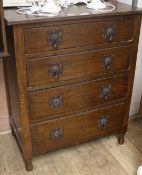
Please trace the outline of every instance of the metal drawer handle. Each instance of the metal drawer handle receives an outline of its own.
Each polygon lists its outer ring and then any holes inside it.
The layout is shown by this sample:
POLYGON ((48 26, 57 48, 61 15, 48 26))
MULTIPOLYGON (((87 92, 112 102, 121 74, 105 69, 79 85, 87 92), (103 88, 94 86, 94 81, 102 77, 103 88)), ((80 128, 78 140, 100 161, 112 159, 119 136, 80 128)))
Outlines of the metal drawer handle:
POLYGON ((61 63, 49 63, 48 66, 48 75, 53 77, 54 79, 58 79, 59 77, 63 72, 63 64, 61 63))
POLYGON ((106 129, 108 125, 109 119, 108 121, 109 117, 108 115, 103 115, 103 117, 102 115, 98 121, 98 127, 101 129, 106 129))
POLYGON ((48 35, 47 33, 48 37, 48 44, 54 48, 52 49, 58 49, 59 45, 61 44, 63 40, 62 39, 62 32, 63 34, 62 30, 57 29, 54 31, 48 31, 48 35))
POLYGON ((112 24, 104 26, 103 31, 103 36, 108 42, 112 42, 114 36, 116 32, 116 25, 115 24, 112 24))
POLYGON ((112 64, 113 60, 113 55, 106 55, 108 56, 104 56, 103 59, 103 66, 107 71, 111 69, 112 64))
POLYGON ((53 96, 55 97, 51 97, 49 100, 49 105, 51 108, 55 108, 59 107, 63 105, 63 97, 61 96, 53 96))
POLYGON ((100 93, 100 97, 106 99, 104 100, 108 100, 111 95, 112 91, 112 87, 109 83, 109 85, 106 85, 101 88, 100 93))
POLYGON ((54 140, 61 139, 59 138, 63 137, 64 132, 63 128, 53 128, 51 132, 51 139, 54 140))

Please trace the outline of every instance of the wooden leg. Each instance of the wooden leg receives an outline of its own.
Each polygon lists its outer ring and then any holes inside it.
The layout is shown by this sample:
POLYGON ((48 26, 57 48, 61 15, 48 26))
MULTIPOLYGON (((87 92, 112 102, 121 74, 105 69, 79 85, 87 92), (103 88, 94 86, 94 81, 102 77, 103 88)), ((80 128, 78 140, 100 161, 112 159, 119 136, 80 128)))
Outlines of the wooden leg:
POLYGON ((32 160, 25 160, 25 167, 27 171, 32 171, 33 169, 32 160))
POLYGON ((124 137, 125 133, 120 133, 118 137, 118 142, 121 146, 124 142, 124 137))

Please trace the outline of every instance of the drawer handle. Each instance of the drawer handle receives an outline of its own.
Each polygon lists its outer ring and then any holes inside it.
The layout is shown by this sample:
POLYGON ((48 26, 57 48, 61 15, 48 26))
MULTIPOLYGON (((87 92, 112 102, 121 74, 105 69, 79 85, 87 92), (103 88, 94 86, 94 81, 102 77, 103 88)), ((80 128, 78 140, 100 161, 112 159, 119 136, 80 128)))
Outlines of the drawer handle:
POLYGON ((98 127, 101 129, 106 129, 108 125, 109 119, 108 121, 109 117, 108 115, 103 115, 103 117, 102 115, 98 121, 98 127))
POLYGON ((61 96, 53 96, 55 97, 51 97, 49 100, 49 105, 51 108, 55 108, 59 107, 63 105, 63 97, 61 96))
POLYGON ((112 42, 113 38, 114 34, 115 36, 116 30, 116 25, 114 24, 110 24, 112 25, 108 25, 104 26, 103 31, 103 36, 108 42, 112 42))
POLYGON ((106 55, 108 56, 104 56, 103 59, 103 66, 107 71, 111 69, 112 64, 113 60, 113 55, 106 55))
POLYGON ((63 136, 64 132, 63 128, 53 128, 51 132, 51 136, 52 140, 56 140, 61 138, 63 136))
POLYGON ((111 84, 104 86, 101 88, 100 97, 106 99, 104 100, 108 100, 111 95, 112 90, 112 86, 110 85, 111 84))
POLYGON ((62 42, 62 30, 57 30, 53 31, 49 31, 48 34, 48 44, 54 48, 52 49, 58 49, 59 46, 62 42))
POLYGON ((59 77, 63 72, 63 64, 61 63, 49 63, 48 66, 48 75, 54 78, 54 79, 58 79, 59 77))

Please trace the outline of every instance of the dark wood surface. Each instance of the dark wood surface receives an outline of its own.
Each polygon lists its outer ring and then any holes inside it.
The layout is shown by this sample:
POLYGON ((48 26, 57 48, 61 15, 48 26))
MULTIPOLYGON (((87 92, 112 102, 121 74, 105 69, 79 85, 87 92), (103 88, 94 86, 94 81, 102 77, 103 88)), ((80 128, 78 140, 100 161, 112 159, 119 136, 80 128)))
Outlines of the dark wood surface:
POLYGON ((121 145, 124 141, 124 135, 127 130, 130 105, 135 69, 142 12, 142 10, 118 3, 115 11, 106 13, 100 13, 93 10, 89 10, 84 6, 72 6, 66 12, 65 8, 57 17, 41 18, 32 16, 16 14, 16 9, 9 9, 5 10, 5 17, 8 33, 12 40, 8 44, 11 56, 4 65, 9 97, 10 111, 16 106, 17 116, 15 117, 12 111, 10 118, 13 131, 17 138, 19 134, 21 138, 20 146, 27 171, 32 170, 32 155, 42 153, 94 139, 96 137, 116 132, 119 133, 118 141, 121 145), (98 120, 101 121, 101 131, 97 126, 98 120), (80 13, 88 11, 89 15, 79 15, 80 13), (108 57, 106 62, 104 65, 104 58, 108 57), (67 15, 74 12, 75 16, 67 15), (12 104, 14 100, 17 105, 12 104))
POLYGON ((3 4, 1 0, 0 2, 0 58, 8 55, 7 44, 6 36, 5 25, 4 21, 3 8, 3 4))
POLYGON ((64 87, 60 87, 52 89, 45 90, 37 92, 30 93, 29 95, 30 107, 30 111, 31 115, 30 119, 34 121, 34 120, 42 118, 59 114, 81 110, 86 110, 90 107, 94 107, 101 104, 101 105, 120 99, 125 99, 125 96, 127 88, 127 77, 128 76, 125 75, 116 77, 112 78, 104 79, 103 80, 93 81, 71 85, 64 87), (54 97, 58 97, 57 98, 61 97, 61 105, 55 107, 49 103, 51 102, 54 97), (108 86, 111 86, 110 95, 106 100, 102 93, 103 89, 104 88, 108 86))
POLYGON ((111 73, 115 74, 116 72, 118 73, 129 69, 130 59, 131 46, 127 46, 123 47, 119 47, 110 49, 106 49, 80 52, 78 53, 61 55, 57 56, 39 58, 30 60, 27 61, 27 68, 28 86, 31 87, 45 85, 50 84, 54 84, 65 81, 64 82, 76 79, 85 78, 98 78, 96 77, 107 75, 107 76, 111 73), (57 77, 53 74, 52 73, 52 68, 55 64, 56 65, 61 68, 60 69, 59 73, 57 73, 57 77), (112 61, 109 68, 107 64, 105 64, 105 60, 107 56, 113 59, 112 60, 112 61), (92 63, 95 62, 95 64, 92 63))
POLYGON ((69 116, 66 118, 62 118, 49 121, 40 124, 32 125, 32 135, 33 145, 34 154, 49 152, 49 150, 53 150, 68 146, 82 142, 86 141, 91 140, 96 137, 99 136, 112 132, 116 131, 120 129, 123 121, 123 117, 125 109, 125 104, 120 104, 118 105, 104 108, 97 110, 88 111, 83 113, 77 114, 73 116, 69 116), (105 128, 100 127, 100 121, 102 116, 107 116, 108 118, 108 122, 105 128), (62 133, 59 138, 53 136, 55 128, 60 128, 62 129, 62 133))
POLYGON ((78 47, 82 47, 88 45, 92 45, 108 43, 108 40, 103 36, 104 34, 103 32, 107 26, 111 26, 111 25, 115 24, 116 30, 113 36, 112 41, 113 42, 118 42, 123 41, 132 40, 132 31, 134 23, 134 19, 132 18, 128 19, 120 18, 121 19, 117 19, 111 20, 107 19, 106 21, 97 21, 99 22, 94 21, 81 23, 79 27, 77 21, 74 21, 74 24, 62 25, 60 26, 42 27, 39 28, 35 27, 29 29, 25 29, 25 44, 26 48, 25 51, 27 54, 46 52, 56 50, 48 43, 50 43, 49 36, 51 32, 61 31, 61 36, 60 37, 62 41, 59 43, 58 50, 78 47), (124 22, 126 26, 124 28, 124 22), (71 33, 71 38, 70 36, 71 33))
POLYGON ((130 14, 131 15, 141 14, 141 9, 139 8, 134 7, 121 3, 117 2, 116 7, 116 8, 113 12, 109 12, 105 13, 100 12, 90 9, 86 8, 86 6, 82 5, 77 5, 79 6, 73 5, 67 9, 63 8, 62 9, 61 13, 57 16, 53 17, 39 17, 27 15, 21 15, 17 14, 17 9, 5 9, 4 14, 7 24, 8 25, 20 24, 24 24, 31 23, 29 24, 40 22, 53 21, 57 21, 66 20, 68 21, 70 19, 83 19, 85 18, 90 19, 90 17, 92 18, 96 17, 95 18, 112 16, 117 16, 124 15, 124 16, 128 15, 127 18, 130 14), (89 13, 86 15, 81 15, 79 14, 89 13), (75 14, 75 16, 70 15, 68 14, 75 14))

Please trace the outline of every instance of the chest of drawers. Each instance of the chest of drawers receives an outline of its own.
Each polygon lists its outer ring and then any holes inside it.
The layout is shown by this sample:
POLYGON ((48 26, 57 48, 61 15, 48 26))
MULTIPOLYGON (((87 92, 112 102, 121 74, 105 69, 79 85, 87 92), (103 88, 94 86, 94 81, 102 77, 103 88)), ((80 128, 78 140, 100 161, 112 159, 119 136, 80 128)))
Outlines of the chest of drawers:
POLYGON ((11 56, 4 60, 5 72, 9 102, 10 121, 13 134, 15 135, 23 156, 27 170, 32 170, 32 156, 94 139, 100 136, 114 133, 118 133, 118 141, 121 145, 124 141, 124 135, 127 129, 131 96, 135 69, 142 10, 137 9, 133 9, 129 6, 119 3, 118 4, 115 11, 110 13, 98 13, 88 9, 84 6, 80 5, 76 7, 75 16, 69 17, 67 13, 63 10, 59 17, 41 18, 33 17, 16 14, 16 10, 5 10, 5 19, 6 19, 9 42, 9 49, 11 56), (87 10, 88 15, 79 15, 80 9, 84 9, 84 14, 87 10))

